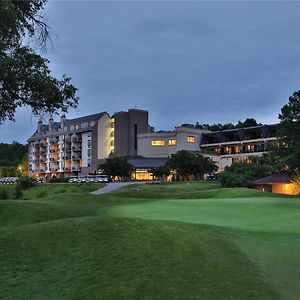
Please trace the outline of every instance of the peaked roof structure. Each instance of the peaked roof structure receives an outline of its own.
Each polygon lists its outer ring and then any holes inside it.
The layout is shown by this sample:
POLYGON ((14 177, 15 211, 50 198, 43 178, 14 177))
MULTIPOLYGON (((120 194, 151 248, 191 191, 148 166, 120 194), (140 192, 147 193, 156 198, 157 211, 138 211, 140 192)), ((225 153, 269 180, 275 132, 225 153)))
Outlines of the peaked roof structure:
POLYGON ((290 183, 294 180, 293 179, 292 175, 285 173, 279 173, 277 174, 276 174, 259 179, 255 181, 254 180, 254 184, 271 184, 286 183, 290 183))

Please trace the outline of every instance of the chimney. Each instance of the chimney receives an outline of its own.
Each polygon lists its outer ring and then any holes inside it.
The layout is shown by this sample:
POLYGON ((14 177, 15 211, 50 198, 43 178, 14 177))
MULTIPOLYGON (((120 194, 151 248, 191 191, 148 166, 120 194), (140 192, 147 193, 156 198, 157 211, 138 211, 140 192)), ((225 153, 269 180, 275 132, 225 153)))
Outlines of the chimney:
POLYGON ((43 132, 43 124, 41 120, 37 122, 39 123, 38 124, 37 128, 38 134, 42 134, 43 132))
POLYGON ((52 117, 49 119, 49 132, 54 132, 54 121, 52 117))
POLYGON ((61 117, 61 125, 60 126, 62 130, 64 130, 66 126, 66 117, 67 116, 63 115, 61 117))

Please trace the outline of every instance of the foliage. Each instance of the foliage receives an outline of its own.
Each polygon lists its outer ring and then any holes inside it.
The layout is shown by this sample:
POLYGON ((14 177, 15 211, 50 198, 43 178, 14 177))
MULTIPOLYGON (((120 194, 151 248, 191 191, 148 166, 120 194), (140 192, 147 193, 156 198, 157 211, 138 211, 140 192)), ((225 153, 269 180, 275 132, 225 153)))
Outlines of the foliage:
POLYGON ((12 144, 0 143, 0 166, 3 167, 17 167, 17 165, 21 164, 24 159, 25 155, 27 155, 28 150, 27 145, 23 145, 15 141, 12 144))
POLYGON ((53 183, 67 183, 68 182, 68 178, 60 178, 54 177, 48 182, 53 183))
POLYGON ((35 185, 36 183, 36 179, 33 178, 28 176, 24 176, 20 178, 19 177, 18 184, 22 189, 26 189, 31 187, 35 185))
POLYGON ((253 118, 247 118, 244 122, 238 121, 238 124, 228 123, 223 124, 219 123, 208 125, 210 124, 203 124, 202 127, 208 130, 213 131, 230 130, 228 129, 242 128, 256 126, 261 125, 260 123, 256 123, 258 122, 253 118))
POLYGON ((271 152, 271 157, 281 170, 287 171, 296 174, 300 174, 300 91, 296 91, 290 96, 287 104, 283 106, 279 115, 280 123, 278 127, 277 135, 278 141, 278 147, 275 147, 271 152))
POLYGON ((171 155, 171 157, 167 159, 166 166, 177 173, 176 174, 184 179, 188 179, 189 176, 194 176, 199 179, 203 179, 204 174, 209 173, 216 172, 217 168, 216 164, 209 158, 203 156, 202 154, 198 153, 195 154, 185 150, 181 150, 175 154, 171 155))
POLYGON ((28 152, 26 152, 25 155, 24 155, 20 165, 19 165, 18 169, 20 172, 22 176, 28 176, 29 174, 29 169, 28 165, 29 167, 28 156, 28 152), (19 169, 20 166, 20 171, 19 169))
POLYGON ((15 187, 14 192, 14 198, 17 199, 21 199, 23 197, 23 193, 22 188, 18 183, 15 187))
POLYGON ((152 173, 153 177, 157 179, 164 178, 162 177, 170 175, 171 171, 169 166, 167 165, 163 165, 165 166, 162 166, 155 168, 150 169, 149 172, 152 173))
POLYGON ((0 3, 0 75, 0 122, 6 119, 13 120, 17 108, 23 106, 29 106, 36 115, 43 112, 54 113, 58 110, 67 111, 69 107, 76 107, 78 102, 76 94, 76 89, 70 82, 70 78, 64 75, 60 80, 52 76, 48 66, 50 61, 36 53, 28 43, 35 41, 44 46, 49 36, 50 27, 46 24, 42 13, 46 0, 26 0, 22 1, 12 0, 2 0, 0 3), (27 44, 23 44, 26 38, 27 44), (38 39, 34 38, 38 35, 38 39))
POLYGON ((9 198, 9 194, 7 188, 5 187, 1 187, 0 185, 0 200, 5 200, 9 198))
POLYGON ((273 173, 277 170, 270 164, 263 163, 263 161, 258 159, 253 159, 251 165, 244 162, 236 162, 231 165, 226 167, 225 170, 218 175, 218 178, 223 187, 248 187, 257 179, 264 177, 273 173))
POLYGON ((135 169, 132 165, 128 163, 127 159, 125 158, 115 157, 117 158, 110 158, 106 159, 105 163, 100 166, 101 170, 102 168, 104 172, 110 178, 118 177, 120 179, 125 178, 130 176, 130 173, 135 169))

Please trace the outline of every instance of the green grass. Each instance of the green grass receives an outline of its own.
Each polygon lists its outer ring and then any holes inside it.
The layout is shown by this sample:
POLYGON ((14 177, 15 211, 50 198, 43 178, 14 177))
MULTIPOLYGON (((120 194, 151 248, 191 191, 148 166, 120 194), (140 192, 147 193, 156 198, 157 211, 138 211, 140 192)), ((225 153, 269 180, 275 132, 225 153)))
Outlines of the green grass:
POLYGON ((95 189, 95 185, 67 185, 59 184, 43 185, 27 190, 24 194, 25 200, 10 200, 0 201, 0 299, 7 299, 283 299, 297 299, 300 292, 299 280, 300 276, 300 198, 279 196, 246 189, 221 189, 217 183, 157 184, 129 186, 107 195, 93 196, 87 192, 95 189))

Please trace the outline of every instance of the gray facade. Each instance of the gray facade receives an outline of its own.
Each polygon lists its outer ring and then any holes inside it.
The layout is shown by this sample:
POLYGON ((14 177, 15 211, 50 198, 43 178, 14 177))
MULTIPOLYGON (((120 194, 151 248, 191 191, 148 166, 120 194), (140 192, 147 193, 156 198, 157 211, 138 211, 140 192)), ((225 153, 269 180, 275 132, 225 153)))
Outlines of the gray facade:
POLYGON ((137 109, 129 109, 128 112, 118 112, 113 115, 114 123, 114 154, 116 157, 131 156, 136 156, 138 151, 138 135, 143 133, 147 133, 151 130, 148 123, 148 111, 137 109))

